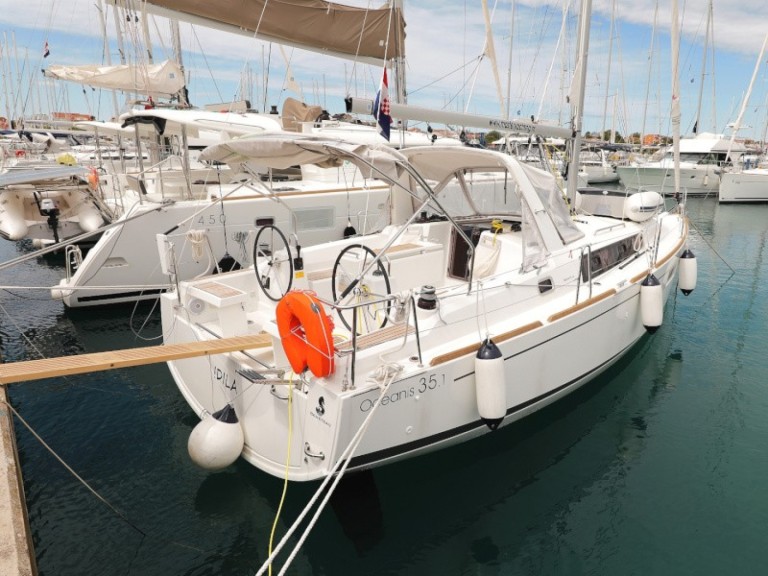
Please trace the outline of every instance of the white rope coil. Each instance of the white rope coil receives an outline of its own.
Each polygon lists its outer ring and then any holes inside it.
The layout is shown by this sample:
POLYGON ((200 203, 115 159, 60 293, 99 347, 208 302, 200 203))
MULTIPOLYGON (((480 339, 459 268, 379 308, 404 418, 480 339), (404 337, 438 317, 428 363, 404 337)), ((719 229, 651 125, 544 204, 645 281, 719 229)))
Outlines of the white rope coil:
POLYGON ((193 256, 196 262, 199 262, 203 255, 204 251, 204 247, 207 241, 208 234, 206 230, 192 229, 185 234, 192 248, 193 256))

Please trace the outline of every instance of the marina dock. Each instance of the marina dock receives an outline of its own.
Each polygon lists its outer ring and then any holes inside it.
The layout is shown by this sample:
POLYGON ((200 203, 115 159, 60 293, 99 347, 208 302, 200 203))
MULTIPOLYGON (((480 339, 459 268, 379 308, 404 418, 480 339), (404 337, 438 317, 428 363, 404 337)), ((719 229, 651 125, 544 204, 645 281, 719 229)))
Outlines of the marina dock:
POLYGON ((13 416, 7 405, 6 386, 0 386, 0 574, 6 575, 32 576, 37 573, 31 541, 20 466, 18 461, 13 428, 13 416))

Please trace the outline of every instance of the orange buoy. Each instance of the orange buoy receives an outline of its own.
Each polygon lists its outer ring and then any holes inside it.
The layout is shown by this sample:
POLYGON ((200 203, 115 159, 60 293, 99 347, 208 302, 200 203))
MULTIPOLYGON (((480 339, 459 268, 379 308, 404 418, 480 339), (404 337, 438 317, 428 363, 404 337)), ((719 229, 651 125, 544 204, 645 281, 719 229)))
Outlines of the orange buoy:
POLYGON ((93 190, 98 189, 99 181, 99 176, 98 172, 95 168, 91 168, 88 175, 87 179, 89 187, 93 190))
POLYGON ((300 373, 309 368, 316 377, 324 377, 334 373, 334 347, 332 334, 333 328, 332 319, 326 314, 322 304, 313 292, 305 291, 290 291, 279 302, 276 309, 276 321, 283 348, 294 372, 300 373))

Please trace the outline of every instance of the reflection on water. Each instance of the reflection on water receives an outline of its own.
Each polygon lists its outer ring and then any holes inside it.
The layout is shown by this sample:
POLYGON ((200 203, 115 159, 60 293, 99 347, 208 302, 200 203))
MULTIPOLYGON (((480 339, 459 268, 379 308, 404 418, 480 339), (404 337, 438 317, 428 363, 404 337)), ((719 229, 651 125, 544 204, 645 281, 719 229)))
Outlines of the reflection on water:
MULTIPOLYGON (((691 245, 699 261, 699 286, 689 298, 677 293, 665 310, 665 324, 655 335, 645 337, 625 359, 590 385, 522 422, 455 448, 345 478, 294 562, 290 574, 422 575, 427 574, 674 574, 755 573, 762 565, 768 502, 763 496, 768 460, 762 457, 768 438, 768 394, 765 389, 766 299, 760 297, 767 278, 765 256, 767 206, 721 206, 713 199, 693 199, 687 202, 693 230, 691 245)), ((271 531, 284 485, 241 461, 221 472, 202 471, 189 462, 185 444, 196 419, 176 389, 165 366, 153 366, 11 386, 10 399, 28 422, 119 514, 82 487, 18 422, 16 426, 35 549, 42 576, 95 574, 176 575, 239 575, 255 573, 267 556, 271 531)), ((9 360, 74 353, 150 344, 135 335, 150 309, 119 308, 71 313, 39 291, 21 297, 0 292, 0 302, 9 315, 0 324, 3 356, 9 360), (14 321, 29 339, 20 337, 14 321)), ((4 274, 4 285, 52 285, 64 273, 61 264, 32 262, 4 274)), ((275 544, 298 516, 319 484, 290 484, 276 530, 275 544)), ((6 260, 19 254, 17 244, 2 242, 0 256, 6 260)), ((156 316, 144 325, 143 337, 157 336, 160 328, 156 316)), ((290 544, 275 565, 281 567, 290 544)))

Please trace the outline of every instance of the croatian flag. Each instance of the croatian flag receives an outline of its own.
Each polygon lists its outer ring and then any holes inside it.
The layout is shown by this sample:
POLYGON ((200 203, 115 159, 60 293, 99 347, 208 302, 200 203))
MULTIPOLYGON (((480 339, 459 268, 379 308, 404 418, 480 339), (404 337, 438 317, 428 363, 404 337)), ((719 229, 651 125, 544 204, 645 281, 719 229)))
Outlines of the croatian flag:
POLYGON ((388 91, 387 72, 385 67, 383 74, 382 84, 374 102, 373 112, 377 122, 377 130, 388 142, 390 139, 390 126, 392 123, 392 119, 390 115, 390 101, 388 91))
POLYGON ((50 52, 48 42, 46 41, 44 45, 44 49, 43 58, 47 58, 49 56, 50 52))

